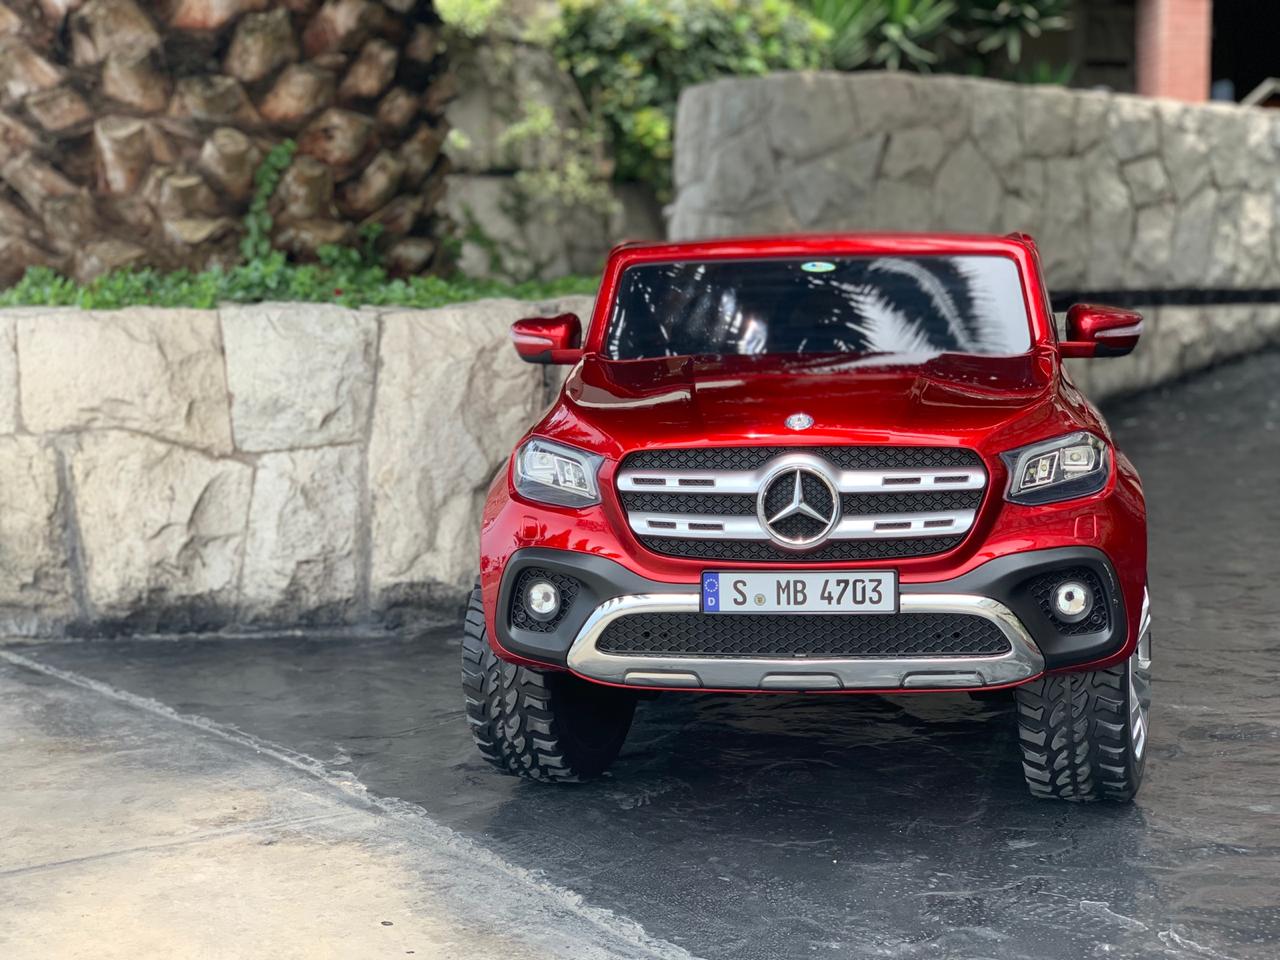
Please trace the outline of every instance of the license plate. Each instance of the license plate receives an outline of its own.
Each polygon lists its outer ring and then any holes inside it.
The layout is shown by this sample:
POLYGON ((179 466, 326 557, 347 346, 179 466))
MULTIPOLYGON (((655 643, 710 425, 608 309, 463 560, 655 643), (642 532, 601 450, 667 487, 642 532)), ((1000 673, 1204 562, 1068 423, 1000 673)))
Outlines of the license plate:
POLYGON ((703 572, 702 577, 701 610, 705 613, 745 614, 752 613, 896 613, 898 609, 897 575, 895 571, 856 571, 811 573, 777 572, 703 572))

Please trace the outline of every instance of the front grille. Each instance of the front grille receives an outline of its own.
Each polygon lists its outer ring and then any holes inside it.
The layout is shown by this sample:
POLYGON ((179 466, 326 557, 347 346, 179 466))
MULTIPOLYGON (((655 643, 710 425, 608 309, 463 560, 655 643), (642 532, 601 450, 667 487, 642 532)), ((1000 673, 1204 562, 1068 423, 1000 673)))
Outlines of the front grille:
MULTIPOLYGON (((977 452, 955 447, 841 446, 807 447, 763 446, 759 447, 710 447, 645 450, 626 456, 619 469, 620 497, 635 535, 647 549, 669 556, 714 561, 809 563, 898 559, 934 555, 957 548, 971 529, 985 494, 987 476, 977 452), (774 521, 771 531, 779 538, 798 543, 827 536, 815 546, 794 550, 769 538, 761 520, 777 516, 790 503, 794 488, 785 480, 771 484, 760 504, 760 488, 774 473, 774 460, 796 453, 819 459, 826 479, 850 478, 839 493, 840 523, 831 528, 812 515, 794 514, 774 521)), ((801 477, 804 502, 825 517, 834 505, 828 484, 809 473, 801 477)))
POLYGON ((964 614, 830 615, 781 615, 773 614, 709 615, 694 613, 643 613, 622 617, 606 627, 596 645, 599 650, 616 655, 663 656, 852 659, 879 658, 997 656, 1011 650, 1008 639, 994 622, 982 617, 964 614))
MULTIPOLYGON (((983 497, 981 489, 931 493, 846 494, 841 497, 843 515, 919 512, 977 509, 983 497)), ((740 516, 750 516, 756 514, 757 498, 749 494, 702 494, 696 496, 678 493, 643 493, 625 492, 620 496, 627 511, 740 516)))
POLYGON ((628 455, 623 468, 650 470, 754 470, 781 455, 792 453, 805 453, 820 456, 841 469, 905 469, 948 466, 963 467, 981 466, 981 459, 971 450, 953 447, 857 446, 799 447, 779 446, 754 446, 750 447, 706 447, 645 450, 628 455))
POLYGON ((530 568, 521 572, 512 591, 510 615, 512 626, 538 633, 549 633, 554 631, 565 617, 576 598, 581 585, 577 579, 562 574, 538 568, 530 568), (536 619, 525 606, 524 599, 527 588, 536 580, 548 580, 556 586, 560 593, 561 607, 553 618, 545 621, 536 619))
POLYGON ((1110 621, 1107 598, 1099 578, 1092 570, 1083 567, 1052 571, 1034 578, 1028 585, 1029 591, 1060 634, 1074 636, 1098 632, 1109 629, 1110 621), (1066 580, 1076 580, 1084 583, 1092 591, 1094 598, 1093 608, 1086 618, 1076 623, 1068 623, 1059 619, 1053 612, 1051 600, 1054 589, 1066 580))

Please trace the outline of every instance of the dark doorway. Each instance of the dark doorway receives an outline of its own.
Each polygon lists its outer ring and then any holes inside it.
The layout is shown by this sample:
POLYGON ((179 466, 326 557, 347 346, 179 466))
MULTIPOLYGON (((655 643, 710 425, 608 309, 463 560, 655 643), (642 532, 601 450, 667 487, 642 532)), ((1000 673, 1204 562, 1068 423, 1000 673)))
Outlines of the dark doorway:
POLYGON ((1240 101, 1268 77, 1280 77, 1280 4, 1270 0, 1215 0, 1213 8, 1213 26, 1211 76, 1214 81, 1229 80, 1233 87, 1233 100, 1240 101))

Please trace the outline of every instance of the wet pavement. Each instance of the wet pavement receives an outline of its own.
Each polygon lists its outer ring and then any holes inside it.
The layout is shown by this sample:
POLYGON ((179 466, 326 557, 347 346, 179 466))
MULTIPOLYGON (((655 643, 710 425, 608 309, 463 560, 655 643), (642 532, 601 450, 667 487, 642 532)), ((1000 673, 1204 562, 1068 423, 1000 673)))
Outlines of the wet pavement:
POLYGON ((1135 806, 1076 806, 1031 800, 1022 784, 1010 710, 959 696, 869 697, 668 696, 642 704, 624 755, 606 781, 582 786, 543 786, 500 777, 477 759, 462 719, 454 623, 410 637, 96 642, 23 647, 23 654, 285 745, 359 778, 373 792, 420 804, 436 819, 508 858, 704 958, 857 957, 1039 958, 1124 957, 1273 958, 1280 956, 1280 615, 1272 598, 1280 570, 1280 513, 1275 504, 1280 456, 1280 353, 1212 371, 1191 382, 1114 407, 1108 414, 1120 441, 1144 475, 1151 518, 1151 579, 1155 619, 1155 697, 1146 784, 1135 806))

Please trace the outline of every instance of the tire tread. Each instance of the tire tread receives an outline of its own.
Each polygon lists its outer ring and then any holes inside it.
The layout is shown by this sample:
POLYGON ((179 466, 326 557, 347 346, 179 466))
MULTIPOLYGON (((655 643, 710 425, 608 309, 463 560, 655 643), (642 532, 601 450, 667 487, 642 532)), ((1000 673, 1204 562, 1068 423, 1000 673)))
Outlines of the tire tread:
POLYGON ((1142 763, 1134 760, 1130 746, 1128 724, 1128 687, 1125 663, 1102 670, 1046 676, 1015 689, 1018 737, 1025 780, 1031 793, 1037 797, 1087 802, 1103 799, 1125 802, 1133 798, 1141 781, 1142 763))

